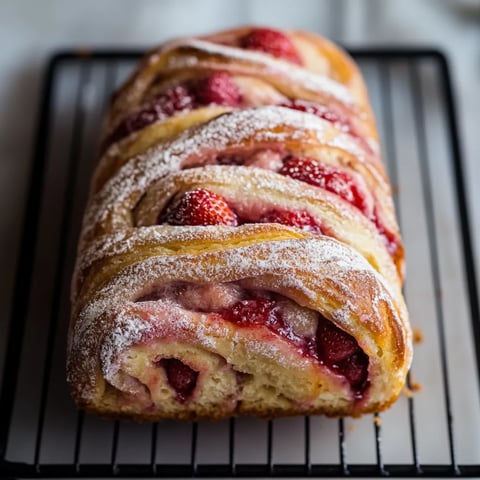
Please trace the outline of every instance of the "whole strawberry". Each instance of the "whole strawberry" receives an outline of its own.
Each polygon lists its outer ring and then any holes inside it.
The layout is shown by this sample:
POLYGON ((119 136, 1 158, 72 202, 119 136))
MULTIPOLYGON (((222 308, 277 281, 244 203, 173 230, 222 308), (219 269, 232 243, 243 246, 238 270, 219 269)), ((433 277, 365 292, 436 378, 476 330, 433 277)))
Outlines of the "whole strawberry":
POLYGON ((173 205, 168 208, 164 221, 171 225, 199 225, 203 226, 210 225, 225 225, 234 226, 238 225, 237 217, 223 197, 209 190, 199 188, 184 193, 173 205))
POLYGON ((226 72, 215 72, 208 76, 191 82, 191 91, 198 104, 203 105, 207 105, 214 104, 235 107, 241 106, 240 105, 242 98, 238 87, 233 80, 230 74, 226 72))
POLYGON ((241 39, 241 47, 246 49, 260 51, 296 64, 301 65, 302 63, 301 59, 291 40, 283 33, 277 30, 266 28, 257 28, 241 39))

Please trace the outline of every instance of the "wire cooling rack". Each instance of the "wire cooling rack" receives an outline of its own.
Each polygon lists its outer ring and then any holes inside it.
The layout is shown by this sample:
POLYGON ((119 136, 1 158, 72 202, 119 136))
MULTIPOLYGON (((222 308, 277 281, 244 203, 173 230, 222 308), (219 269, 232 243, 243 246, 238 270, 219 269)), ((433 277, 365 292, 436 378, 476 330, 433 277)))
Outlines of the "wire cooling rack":
POLYGON ((390 411, 358 419, 296 418, 265 421, 247 417, 220 422, 137 424, 102 420, 76 411, 69 398, 64 379, 65 345, 69 311, 68 292, 80 223, 94 161, 95 144, 101 119, 112 90, 124 79, 140 56, 140 52, 103 51, 86 53, 68 52, 54 56, 48 67, 42 97, 21 254, 10 327, 0 405, 0 477, 121 477, 330 476, 480 476, 479 339, 479 309, 460 152, 449 73, 444 56, 432 50, 352 50, 365 76, 378 123, 407 251, 408 275, 405 291, 413 323, 424 338, 416 347, 414 363, 407 383, 411 390, 421 390, 402 396, 390 411))

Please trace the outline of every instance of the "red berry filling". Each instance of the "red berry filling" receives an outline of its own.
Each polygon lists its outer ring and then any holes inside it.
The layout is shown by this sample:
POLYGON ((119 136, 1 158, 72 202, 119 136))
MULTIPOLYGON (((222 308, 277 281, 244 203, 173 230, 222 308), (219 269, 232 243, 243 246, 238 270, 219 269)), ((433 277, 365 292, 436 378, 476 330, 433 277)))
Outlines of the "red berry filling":
POLYGON ((252 299, 241 300, 228 308, 222 309, 219 313, 227 320, 245 327, 254 325, 259 326, 265 326, 274 332, 291 340, 300 347, 305 347, 303 340, 295 334, 291 328, 285 323, 280 309, 276 302, 272 299, 263 297, 250 298, 252 299))
MULTIPOLYGON (((350 335, 316 312, 301 307, 290 300, 278 294, 262 290, 249 290, 236 283, 224 283, 212 285, 194 284, 180 282, 166 284, 141 297, 136 301, 161 301, 170 302, 188 312, 200 312, 212 315, 212 319, 227 321, 249 330, 255 335, 269 341, 265 333, 265 329, 289 342, 301 355, 315 359, 322 365, 346 379, 357 397, 361 397, 368 385, 368 374, 369 358, 361 349, 354 337, 350 335)), ((168 358, 155 361, 155 365, 163 367, 170 385, 176 392, 178 401, 188 400, 195 388, 199 373, 191 367, 174 358, 168 358)))
POLYGON ((368 356, 362 351, 354 337, 343 331, 323 317, 319 316, 316 338, 307 338, 299 336, 293 331, 292 327, 285 322, 281 309, 273 298, 257 297, 240 301, 229 307, 222 309, 219 313, 226 320, 244 327, 259 326, 265 326, 270 330, 294 343, 304 354, 316 358, 323 364, 336 373, 345 377, 359 396, 368 385, 368 356))
POLYGON ((245 164, 245 156, 242 154, 228 154, 224 155, 218 155, 216 158, 216 163, 220 165, 235 165, 239 166, 245 164))
POLYGON ((338 126, 341 131, 351 133, 352 129, 351 125, 348 119, 344 116, 334 112, 324 105, 313 102, 302 100, 289 100, 278 105, 281 106, 315 115, 320 118, 325 120, 338 126))
POLYGON ((165 213, 160 213, 158 223, 166 223, 170 225, 197 225, 201 226, 212 225, 221 225, 236 226, 240 224, 253 222, 260 223, 276 223, 299 228, 318 234, 322 233, 321 227, 315 219, 306 211, 291 211, 279 209, 270 210, 258 218, 239 218, 229 205, 225 198, 218 194, 209 190, 201 188, 186 192, 178 199, 173 201, 165 213))
POLYGON ((399 246, 398 239, 394 232, 388 230, 378 216, 376 212, 372 212, 367 201, 366 195, 355 180, 347 173, 339 170, 332 166, 322 164, 308 157, 298 157, 290 156, 285 159, 282 167, 279 171, 279 173, 315 186, 318 186, 338 195, 345 200, 360 210, 364 215, 375 223, 376 227, 384 242, 391 256, 395 256, 399 246))
POLYGON ((220 312, 228 321, 244 325, 266 325, 274 330, 278 330, 281 320, 280 313, 274 301, 270 299, 262 297, 251 299, 239 301, 229 308, 225 309, 220 312))
POLYGON ((317 346, 320 357, 327 363, 331 365, 346 359, 358 351, 358 345, 355 339, 345 332, 336 327, 330 322, 323 320, 319 322, 317 330, 317 346))
POLYGON ((103 151, 112 144, 141 129, 155 122, 169 117, 183 111, 189 111, 198 107, 213 104, 236 107, 240 106, 242 100, 240 91, 228 72, 215 72, 207 77, 188 81, 168 89, 156 97, 141 110, 125 118, 106 139, 103 146, 103 151))
POLYGON ((205 105, 214 104, 235 107, 239 106, 242 100, 239 88, 227 72, 215 72, 209 76, 201 79, 192 81, 190 84, 190 89, 198 105, 205 105))
POLYGON ((333 370, 345 376, 354 388, 360 390, 366 387, 368 372, 368 357, 360 348, 356 340, 352 336, 340 329, 324 318, 320 318, 317 329, 317 350, 319 359, 327 366, 333 370))
POLYGON ((298 157, 290 156, 285 159, 283 166, 279 171, 280 174, 320 187, 338 195, 351 204, 356 207, 366 215, 369 216, 368 206, 364 192, 362 192, 357 183, 350 175, 331 166, 322 164, 308 157, 298 157))
POLYGON ((385 227, 385 226, 375 214, 374 220, 377 228, 388 251, 393 258, 396 254, 399 247, 398 239, 396 235, 385 227))
POLYGON ((318 223, 307 211, 292 211, 277 209, 264 213, 259 220, 259 223, 276 223, 284 225, 296 227, 314 233, 321 234, 322 232, 321 226, 318 223))
POLYGON ((277 30, 266 28, 257 28, 245 36, 240 41, 240 46, 246 49, 260 51, 296 64, 301 65, 302 63, 301 59, 296 49, 290 39, 283 33, 277 30))
POLYGON ((358 352, 337 364, 338 371, 345 376, 352 386, 356 389, 359 396, 363 390, 368 386, 368 356, 363 351, 359 350, 358 352))
POLYGON ((164 368, 169 385, 175 390, 178 401, 185 402, 190 398, 196 386, 199 373, 188 366, 179 360, 174 358, 165 358, 160 360, 157 364, 164 368))
MULTIPOLYGON (((199 225, 203 226, 210 225, 225 225, 234 226, 238 225, 237 217, 223 197, 209 190, 199 189, 188 191, 181 196, 179 200, 169 207, 165 215, 165 222, 171 225, 199 225)), ((161 218, 158 223, 163 223, 161 218)))

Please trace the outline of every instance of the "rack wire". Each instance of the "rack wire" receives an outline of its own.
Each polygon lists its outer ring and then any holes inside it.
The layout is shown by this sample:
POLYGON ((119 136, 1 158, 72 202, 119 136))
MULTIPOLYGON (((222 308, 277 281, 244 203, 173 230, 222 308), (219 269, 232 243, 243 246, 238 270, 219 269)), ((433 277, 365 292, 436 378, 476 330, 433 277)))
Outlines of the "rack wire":
POLYGON ((386 163, 394 187, 396 205, 405 240, 410 270, 405 290, 413 323, 423 331, 424 341, 418 345, 406 393, 390 411, 357 419, 297 418, 266 421, 250 418, 231 419, 223 422, 176 423, 167 421, 149 426, 101 420, 76 411, 69 400, 64 380, 64 348, 68 323, 68 288, 88 183, 94 164, 95 139, 109 96, 128 73, 142 52, 132 51, 62 52, 53 57, 47 68, 38 121, 24 231, 12 311, 0 404, 0 477, 223 477, 460 476, 480 476, 480 411, 479 407, 480 315, 463 171, 450 75, 445 58, 438 51, 426 50, 351 50, 364 72, 382 139, 386 163), (411 396, 419 378, 424 388, 411 396))

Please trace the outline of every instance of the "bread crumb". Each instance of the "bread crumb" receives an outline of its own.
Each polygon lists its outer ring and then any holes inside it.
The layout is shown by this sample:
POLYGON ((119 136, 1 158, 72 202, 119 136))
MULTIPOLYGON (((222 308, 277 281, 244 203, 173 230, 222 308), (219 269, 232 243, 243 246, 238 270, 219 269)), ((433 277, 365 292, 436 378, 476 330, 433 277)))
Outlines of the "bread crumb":
POLYGON ((413 343, 416 344, 422 343, 424 339, 423 331, 418 327, 414 327, 412 333, 413 331, 413 343))
POLYGON ((422 384, 414 380, 412 372, 410 372, 409 377, 408 384, 410 385, 405 385, 402 394, 408 398, 412 398, 414 394, 415 393, 421 391, 423 388, 422 384))
POLYGON ((374 416, 374 424, 379 427, 381 426, 381 418, 378 416, 374 416))
POLYGON ((410 388, 412 392, 417 392, 422 390, 423 388, 422 384, 417 382, 414 382, 413 379, 410 383, 410 388))
POLYGON ((407 398, 409 399, 413 397, 414 392, 408 387, 405 385, 402 390, 402 394, 407 398))

